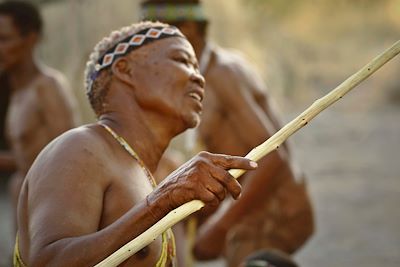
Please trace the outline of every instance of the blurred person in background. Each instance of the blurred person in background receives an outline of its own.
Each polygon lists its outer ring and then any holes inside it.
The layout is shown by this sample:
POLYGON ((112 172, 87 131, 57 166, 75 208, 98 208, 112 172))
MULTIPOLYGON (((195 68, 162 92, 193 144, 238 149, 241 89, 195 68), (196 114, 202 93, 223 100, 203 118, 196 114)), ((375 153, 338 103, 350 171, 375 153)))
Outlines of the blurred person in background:
POLYGON ((42 19, 37 7, 28 2, 20 1, 5 1, 0 3, 0 69, 1 81, 0 88, 2 96, 6 96, 8 90, 9 96, 5 121, 4 134, 10 149, 0 151, 0 166, 2 171, 15 171, 9 181, 9 191, 14 211, 16 210, 20 188, 29 169, 36 157, 45 145, 60 134, 76 125, 78 118, 75 106, 75 101, 63 75, 57 71, 46 66, 39 62, 35 56, 35 50, 41 38, 42 32, 42 19))
POLYGON ((15 162, 12 156, 6 141, 5 132, 5 124, 7 111, 9 104, 9 100, 10 90, 7 79, 5 73, 0 72, 0 160, 0 171, 1 179, 5 178, 10 173, 16 170, 15 162))
MULTIPOLYGON (((192 44, 198 58, 201 72, 206 80, 206 89, 202 119, 191 145, 215 153, 238 155, 245 155, 253 148, 267 139, 281 127, 273 109, 264 83, 253 67, 237 52, 220 47, 207 39, 208 22, 199 0, 146 0, 141 3, 141 20, 158 20, 177 26, 192 44)), ((278 250, 291 254, 300 248, 312 235, 314 226, 313 214, 307 190, 304 176, 293 168, 293 162, 290 156, 288 145, 284 145, 259 161, 259 169, 240 178, 243 189, 242 195, 239 201, 228 201, 209 218, 197 218, 198 224, 193 253, 198 260, 209 260, 224 256, 230 266, 237 266, 246 256, 259 249, 271 249, 278 250)), ((163 168, 162 162, 158 168, 163 168)), ((185 265, 190 264, 190 258, 185 265)), ((236 35, 240 39, 240 32, 236 35)))

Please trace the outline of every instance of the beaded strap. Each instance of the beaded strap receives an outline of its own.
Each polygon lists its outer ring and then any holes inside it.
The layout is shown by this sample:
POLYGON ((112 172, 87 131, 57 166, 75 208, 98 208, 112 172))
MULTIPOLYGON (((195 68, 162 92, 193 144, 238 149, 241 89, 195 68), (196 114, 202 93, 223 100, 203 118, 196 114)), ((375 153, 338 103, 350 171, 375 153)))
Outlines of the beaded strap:
POLYGON ((154 189, 154 187, 158 186, 153 176, 139 156, 137 154, 125 140, 124 138, 118 135, 108 126, 104 124, 100 123, 99 124, 107 130, 119 143, 139 164, 145 173, 154 189))
MULTIPOLYGON (((169 229, 162 233, 162 245, 161 254, 155 266, 156 267, 165 267, 168 261, 168 257, 171 260, 172 266, 176 266, 176 259, 175 261, 176 251, 175 242, 173 233, 171 229, 169 229)), ((157 184, 153 176, 144 163, 137 154, 127 142, 124 138, 118 135, 108 126, 102 123, 99 123, 102 127, 106 129, 117 142, 138 162, 142 169, 145 173, 154 189, 157 184)))
POLYGON ((20 255, 19 246, 19 235, 17 231, 15 244, 14 249, 13 262, 13 266, 16 267, 27 267, 25 263, 23 261, 20 255))

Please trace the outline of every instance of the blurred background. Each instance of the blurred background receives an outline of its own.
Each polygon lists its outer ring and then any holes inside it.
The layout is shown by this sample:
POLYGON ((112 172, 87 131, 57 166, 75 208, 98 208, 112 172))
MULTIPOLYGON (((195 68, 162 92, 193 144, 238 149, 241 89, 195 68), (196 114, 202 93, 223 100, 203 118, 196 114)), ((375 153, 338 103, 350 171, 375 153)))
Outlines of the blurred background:
MULTIPOLYGON (((317 229, 313 237, 296 256, 296 260, 304 267, 371 266, 400 266, 400 193, 400 56, 390 62, 338 103, 323 113, 304 129, 291 138, 298 164, 307 175, 309 187, 316 214, 317 229)), ((223 46, 241 50, 252 63, 259 69, 280 112, 284 122, 288 122, 311 104, 343 81, 400 38, 400 0, 294 0, 290 1, 272 0, 203 0, 210 22, 210 39, 223 46)), ((46 0, 35 0, 40 5, 45 21, 45 34, 38 56, 47 64, 63 72, 68 78, 74 90, 85 122, 91 122, 95 119, 86 100, 83 85, 83 72, 87 58, 95 44, 112 30, 138 21, 138 0, 46 0)), ((8 266, 14 238, 11 234, 10 209, 6 194, 6 179, 2 179, 0 191, 0 266, 8 266)), ((223 266, 220 260, 203 266, 223 266)))

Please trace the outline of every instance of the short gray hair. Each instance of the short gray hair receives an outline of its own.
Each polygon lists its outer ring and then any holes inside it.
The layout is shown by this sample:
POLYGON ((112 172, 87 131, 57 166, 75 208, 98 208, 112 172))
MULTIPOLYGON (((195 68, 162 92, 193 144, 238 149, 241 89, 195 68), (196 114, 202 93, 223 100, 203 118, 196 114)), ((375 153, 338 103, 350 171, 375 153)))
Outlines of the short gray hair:
POLYGON ((109 67, 102 70, 97 73, 96 65, 98 65, 98 61, 102 58, 107 51, 129 36, 151 27, 169 27, 169 25, 164 23, 158 22, 142 21, 144 22, 135 23, 129 26, 124 27, 119 30, 111 32, 111 34, 100 41, 94 48, 93 52, 90 54, 89 59, 86 65, 84 77, 84 82, 87 96, 92 107, 96 114, 97 115, 101 114, 103 101, 107 94, 112 74, 109 67))

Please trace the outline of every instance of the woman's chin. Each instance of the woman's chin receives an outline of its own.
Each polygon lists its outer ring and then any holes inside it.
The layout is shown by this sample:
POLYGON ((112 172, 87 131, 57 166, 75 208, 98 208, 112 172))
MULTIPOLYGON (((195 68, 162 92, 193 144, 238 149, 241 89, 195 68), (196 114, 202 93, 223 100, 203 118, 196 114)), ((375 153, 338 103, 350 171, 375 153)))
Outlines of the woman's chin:
POLYGON ((189 119, 188 117, 186 121, 186 126, 189 130, 189 128, 193 128, 197 127, 200 123, 201 120, 200 115, 199 113, 192 113, 189 119))

